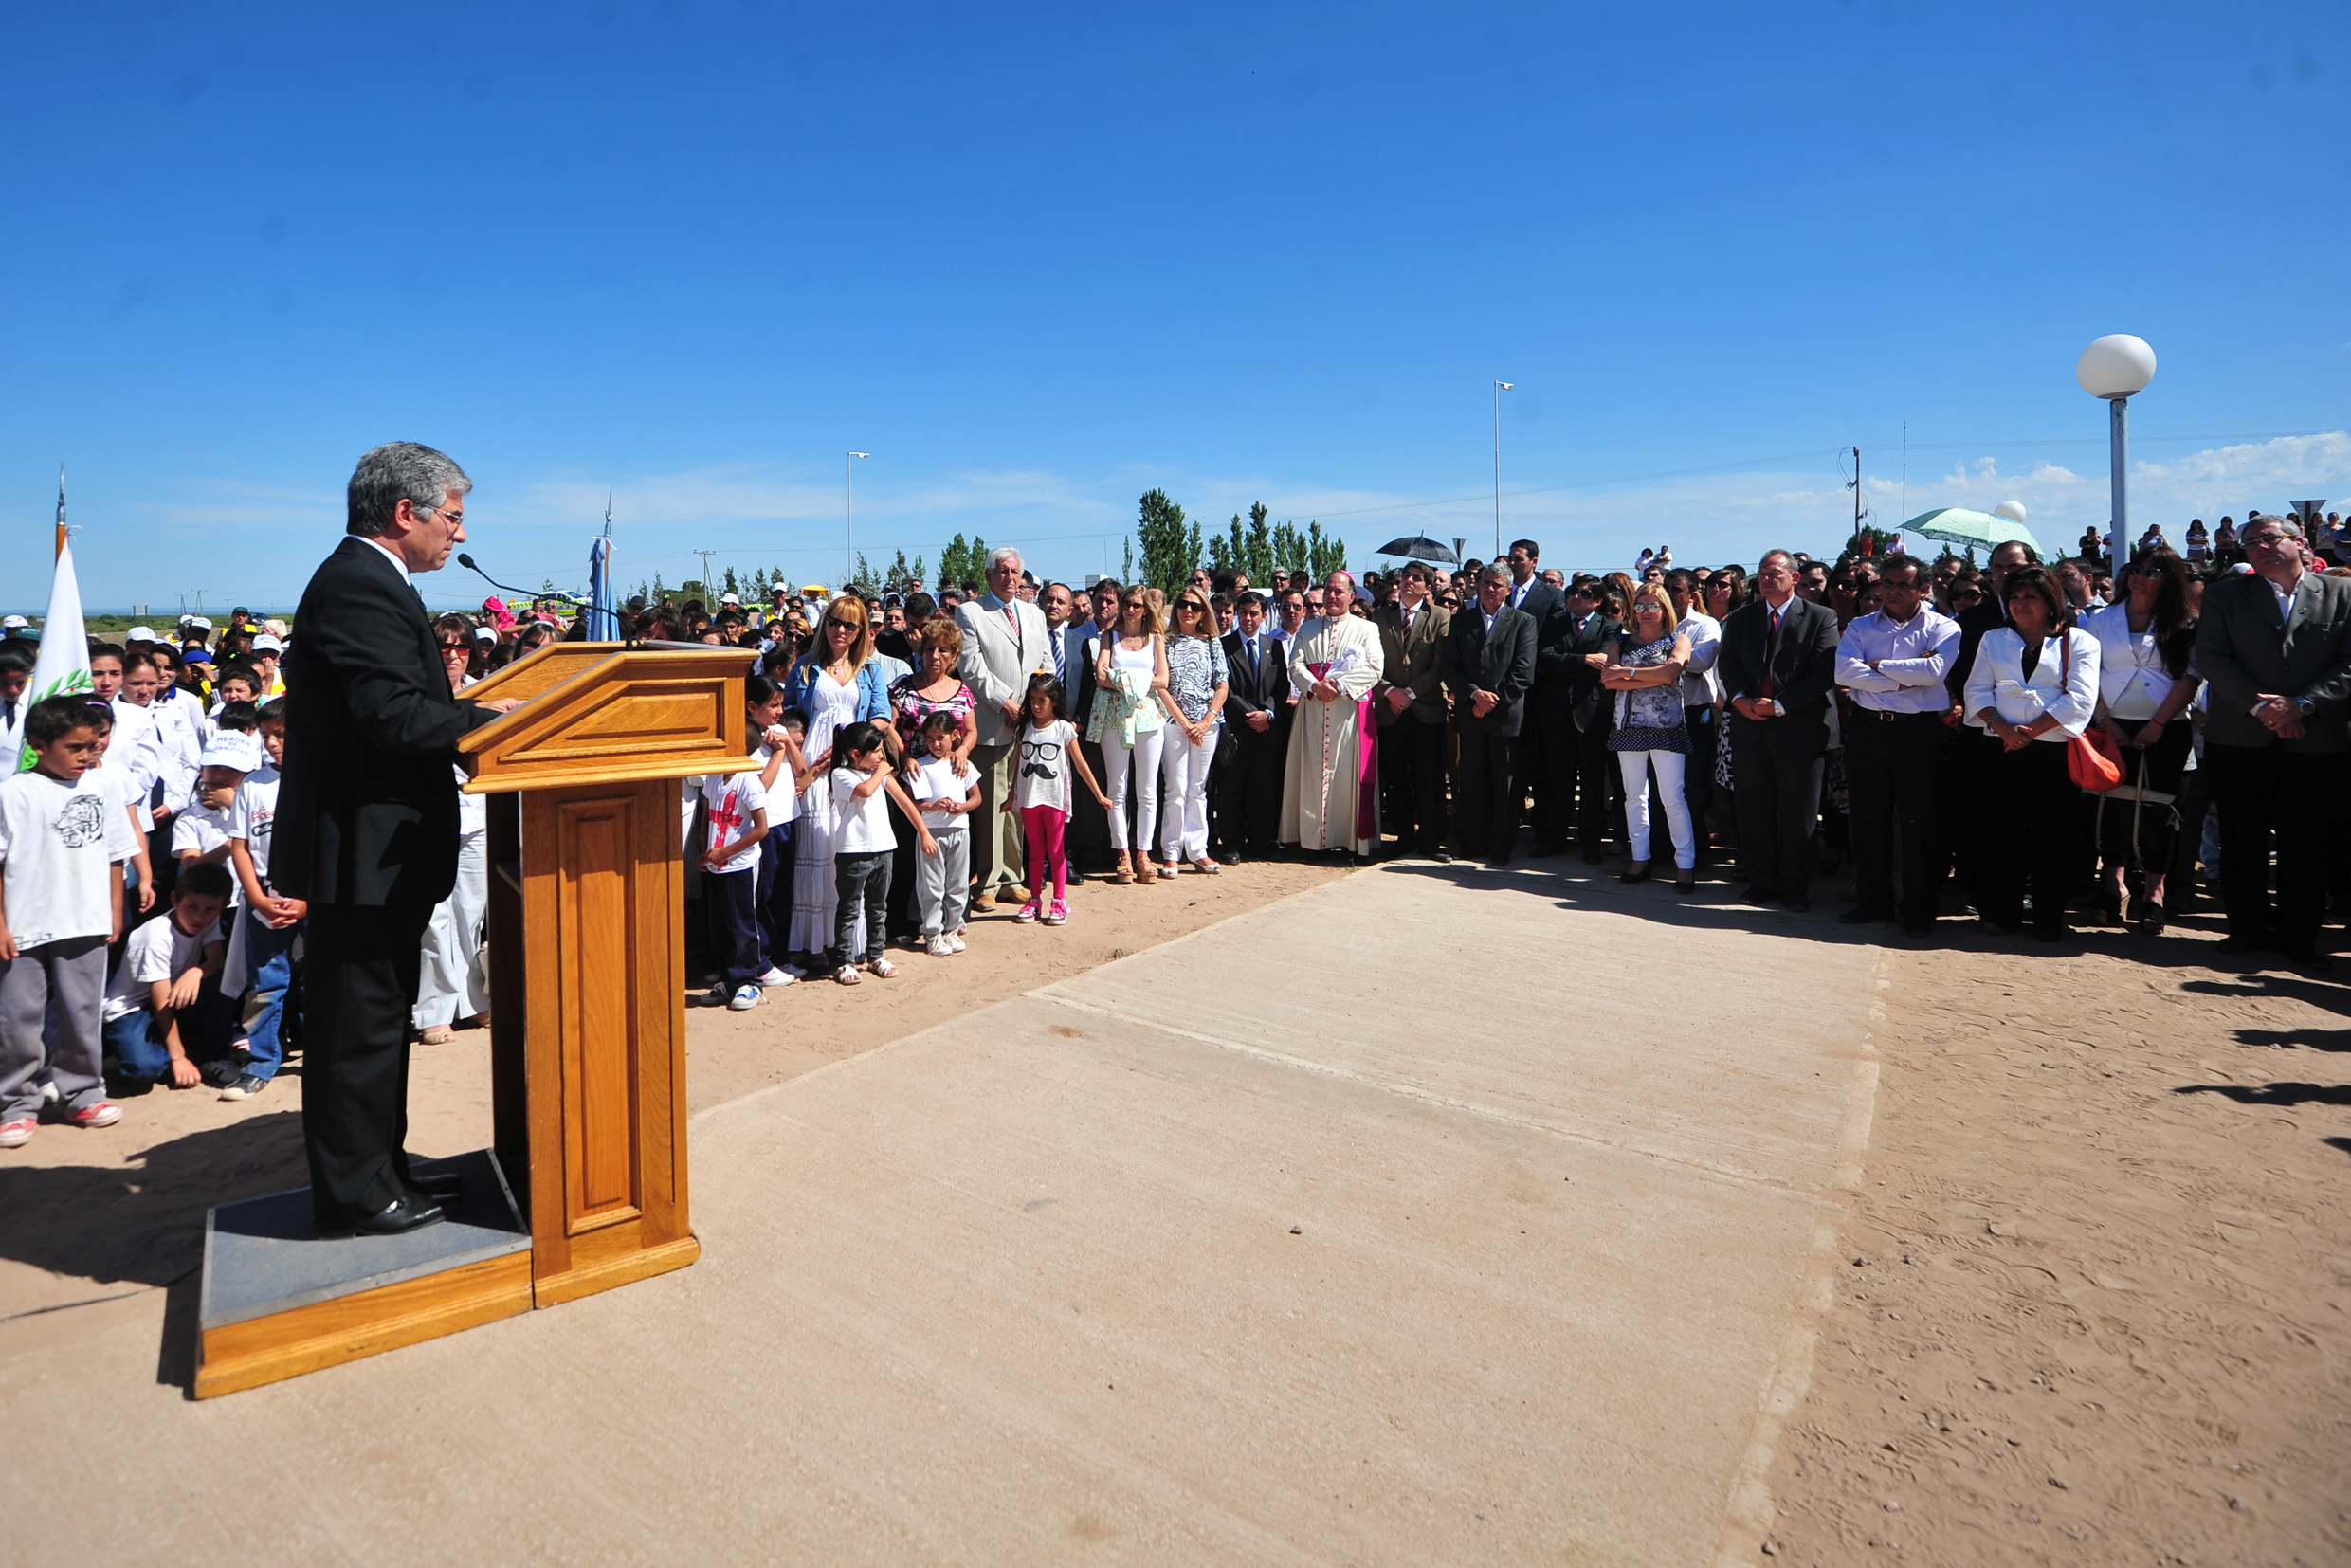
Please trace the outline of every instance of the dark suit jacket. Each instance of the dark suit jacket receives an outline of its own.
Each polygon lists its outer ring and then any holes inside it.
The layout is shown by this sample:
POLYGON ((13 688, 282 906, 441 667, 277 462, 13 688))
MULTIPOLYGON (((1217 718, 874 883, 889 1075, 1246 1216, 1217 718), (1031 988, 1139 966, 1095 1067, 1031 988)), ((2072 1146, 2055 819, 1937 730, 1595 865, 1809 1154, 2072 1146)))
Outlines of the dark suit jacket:
MULTIPOLYGON (((1832 690, 1839 629, 1833 611, 1795 596, 1785 606, 1772 668, 1773 695, 1785 712, 1766 722, 1785 726, 1808 740, 1816 735, 1825 747, 1828 732, 1828 705, 1832 690)), ((1724 623, 1716 669, 1726 697, 1760 697, 1770 631, 1770 607, 1759 597, 1734 611, 1724 623)), ((1756 722, 1740 719, 1734 710, 1730 719, 1739 723, 1756 722)))
POLYGON ((285 660, 287 723, 282 787, 272 842, 271 881, 278 891, 317 903, 367 906, 431 905, 447 897, 454 884, 459 852, 458 787, 453 772, 458 738, 499 716, 453 698, 423 601, 374 546, 349 536, 315 573, 300 602, 285 660))
POLYGON ((1490 637, 1480 607, 1471 605, 1453 614, 1445 647, 1444 681, 1453 699, 1456 726, 1463 736, 1481 734, 1518 735, 1524 720, 1527 695, 1536 671, 1536 623, 1522 611, 1504 606, 1496 613, 1490 637), (1474 713, 1473 693, 1481 689, 1494 692, 1502 701, 1482 720, 1474 713))
POLYGON ((1610 648, 1621 628, 1619 623, 1595 611, 1578 632, 1563 601, 1543 619, 1538 633, 1538 666, 1534 704, 1538 720, 1548 725, 1572 721, 1578 730, 1590 730, 1595 723, 1606 722, 1599 671, 1586 665, 1583 656, 1610 648))
MULTIPOLYGON (((1425 601, 1414 618, 1411 637, 1405 636, 1401 605, 1382 606, 1375 614, 1383 647, 1383 683, 1411 689, 1414 701, 1407 711, 1423 722, 1442 724, 1447 715, 1442 694, 1444 651, 1453 613, 1432 601, 1425 601)), ((1400 718, 1384 699, 1376 702, 1377 723, 1385 728, 1400 718)))
POLYGON ((2262 693, 2305 698, 2311 703, 2304 737, 2285 743, 2294 751, 2336 754, 2351 748, 2345 719, 2351 699, 2351 581, 2305 572, 2293 595, 2290 617, 2283 616, 2269 583, 2256 574, 2228 575, 2206 586, 2196 629, 2196 667, 2210 685, 2206 729, 2207 742, 2261 748, 2277 738, 2250 713, 2262 693))
POLYGON ((1250 712, 1266 711, 1278 725, 1288 691, 1287 647, 1260 629, 1259 639, 1261 668, 1253 676, 1243 654, 1243 637, 1237 630, 1225 634, 1222 645, 1229 670, 1228 694, 1223 710, 1229 731, 1238 733, 1247 728, 1247 717, 1250 712))

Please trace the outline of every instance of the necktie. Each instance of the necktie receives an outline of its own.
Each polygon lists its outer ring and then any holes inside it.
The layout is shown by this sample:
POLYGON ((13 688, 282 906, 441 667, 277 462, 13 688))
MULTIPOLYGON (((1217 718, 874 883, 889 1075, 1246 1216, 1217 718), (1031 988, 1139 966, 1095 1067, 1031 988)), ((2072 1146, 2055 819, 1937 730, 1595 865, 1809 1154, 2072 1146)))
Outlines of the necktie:
POLYGON ((1767 639, 1766 659, 1761 686, 1761 696, 1768 700, 1774 696, 1773 665, 1775 662, 1782 611, 1775 609, 1770 611, 1770 625, 1767 639))

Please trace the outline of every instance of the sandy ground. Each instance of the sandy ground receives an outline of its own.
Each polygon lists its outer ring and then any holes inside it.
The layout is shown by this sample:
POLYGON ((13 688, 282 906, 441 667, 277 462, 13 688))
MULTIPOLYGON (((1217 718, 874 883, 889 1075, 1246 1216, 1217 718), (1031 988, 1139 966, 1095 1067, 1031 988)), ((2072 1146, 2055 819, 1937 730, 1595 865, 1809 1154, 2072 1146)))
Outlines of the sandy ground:
MULTIPOLYGON (((29 1145, 0 1157, 0 1354, 70 1341, 72 1314, 44 1310, 167 1286, 199 1267, 205 1208, 308 1183, 301 1144, 299 1061, 267 1092, 246 1103, 222 1103, 211 1089, 152 1092, 124 1102, 123 1121, 97 1133, 46 1125, 29 1145)), ((822 980, 775 989, 756 1011, 688 1010, 689 1107, 696 1112, 944 1021, 975 1006, 1063 978, 1345 874, 1332 864, 1251 863, 1212 877, 1188 874, 1142 887, 1093 883, 1071 890, 1072 920, 1063 927, 1018 926, 1010 907, 974 920, 966 953, 945 959, 893 950, 899 975, 848 988, 822 980)), ((441 1156, 488 1145, 492 1138, 487 1030, 462 1030, 448 1047, 418 1048, 412 1063, 410 1150, 441 1156)))
POLYGON ((1787 1427, 1771 1483, 1780 1516, 1772 1536, 1777 1561, 1844 1564, 1895 1559, 1947 1564, 2338 1563, 2351 1561, 2351 1093, 2339 1053, 2351 1049, 2351 972, 2318 977, 2215 967, 2214 921, 2153 940, 2110 935, 2020 957, 2014 945, 1967 938, 1960 951, 1887 951, 1875 1121, 1835 1302, 1823 1322, 1807 1401, 1787 1427))

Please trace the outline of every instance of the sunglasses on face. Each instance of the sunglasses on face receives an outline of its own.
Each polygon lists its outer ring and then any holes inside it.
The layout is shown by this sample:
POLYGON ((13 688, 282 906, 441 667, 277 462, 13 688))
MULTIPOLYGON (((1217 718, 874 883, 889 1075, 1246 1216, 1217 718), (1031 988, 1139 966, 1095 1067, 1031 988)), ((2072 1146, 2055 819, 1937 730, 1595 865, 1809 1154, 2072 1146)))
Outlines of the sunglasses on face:
POLYGON ((469 645, 462 642, 443 642, 438 645, 441 651, 445 653, 458 652, 470 654, 469 645))

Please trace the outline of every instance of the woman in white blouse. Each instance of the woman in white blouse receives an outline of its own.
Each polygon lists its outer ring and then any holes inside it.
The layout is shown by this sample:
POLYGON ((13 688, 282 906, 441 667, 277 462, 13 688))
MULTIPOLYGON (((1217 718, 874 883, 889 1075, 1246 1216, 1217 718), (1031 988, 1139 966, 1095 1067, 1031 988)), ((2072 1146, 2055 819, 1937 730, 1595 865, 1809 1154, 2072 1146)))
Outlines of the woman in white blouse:
MULTIPOLYGON (((2193 721, 2186 714, 2200 682, 2191 666, 2196 626, 2183 561, 2166 546, 2144 549, 2126 570, 2121 600, 2084 618, 2083 629, 2097 639, 2100 649, 2100 697, 2095 722, 2123 748, 2123 784, 2177 797, 2193 739, 2193 721)), ((2146 935, 2164 929, 2165 875, 2175 852, 2178 821, 2170 807, 2108 796, 2100 814, 2099 846, 2105 878, 2099 903, 2109 923, 2120 922, 2129 867, 2135 859, 2141 871, 2141 889, 2130 906, 2135 924, 2146 935)))
POLYGON ((1978 876, 1977 909, 1986 925, 2011 936, 2023 929, 2023 898, 2030 884, 2035 938, 2056 941, 2069 934, 2064 913, 2081 848, 2081 797, 2069 774, 2066 742, 2082 733, 2095 712, 2099 692, 2099 646, 2095 637, 2074 628, 2070 608, 2049 572, 2036 566, 2013 571, 2004 581, 2008 624, 1983 636, 1963 689, 1966 722, 1998 739, 2002 749, 1987 757, 1981 779, 1983 842, 1978 876))

